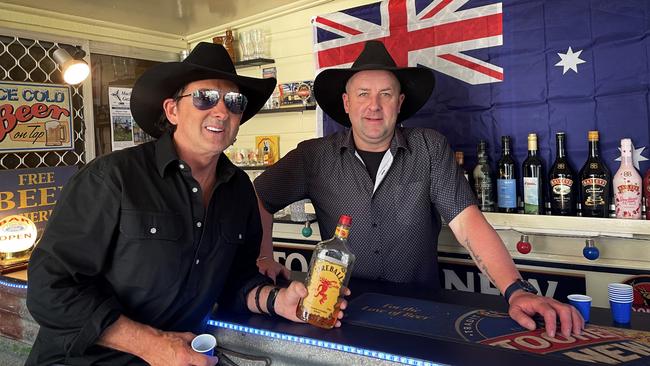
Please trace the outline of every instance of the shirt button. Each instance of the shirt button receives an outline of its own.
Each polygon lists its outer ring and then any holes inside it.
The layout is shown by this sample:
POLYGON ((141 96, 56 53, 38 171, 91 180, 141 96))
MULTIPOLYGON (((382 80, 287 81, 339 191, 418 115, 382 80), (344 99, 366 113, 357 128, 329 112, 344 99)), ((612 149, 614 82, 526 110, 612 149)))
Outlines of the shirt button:
POLYGON ((242 236, 241 232, 238 236, 239 239, 241 240, 243 236, 242 236))
POLYGON ((196 225, 199 229, 202 225, 202 224, 199 220, 196 224, 196 225))
POLYGON ((372 223, 372 227, 374 228, 378 226, 377 225, 376 223, 372 223))
POLYGON ((380 250, 374 250, 374 254, 380 254, 380 250))
POLYGON ((192 192, 197 193, 198 192, 198 188, 197 187, 193 187, 192 190, 192 192))
POLYGON ((184 164, 179 164, 179 167, 182 171, 185 167, 184 164))
POLYGON ((198 258, 195 263, 196 264, 198 265, 200 261, 198 258))
POLYGON ((149 230, 151 234, 155 234, 157 232, 157 228, 153 227, 151 228, 149 229, 151 230, 149 230))

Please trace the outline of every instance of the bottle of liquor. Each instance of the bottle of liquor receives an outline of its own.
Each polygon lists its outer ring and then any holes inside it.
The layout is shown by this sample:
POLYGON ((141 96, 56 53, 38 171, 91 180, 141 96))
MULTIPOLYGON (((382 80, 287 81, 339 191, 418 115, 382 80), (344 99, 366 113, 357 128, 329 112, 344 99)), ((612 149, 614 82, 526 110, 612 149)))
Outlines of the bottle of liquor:
POLYGON ((515 161, 511 154, 511 140, 510 136, 502 136, 502 155, 498 163, 499 174, 497 179, 498 209, 499 212, 514 213, 517 211, 517 191, 516 184, 517 178, 515 168, 515 161))
POLYGON ((550 191, 550 206, 552 215, 575 216, 576 212, 575 190, 574 182, 575 176, 566 155, 566 136, 564 132, 558 132, 556 135, 556 158, 549 175, 550 191))
POLYGON ((543 177, 544 173, 542 161, 538 155, 537 136, 534 132, 528 135, 528 155, 522 166, 522 174, 524 210, 524 214, 543 214, 544 209, 543 192, 543 177))
POLYGON ((613 183, 615 207, 616 218, 637 219, 641 219, 642 187, 642 178, 633 165, 632 156, 632 144, 631 139, 626 138, 621 140, 621 164, 613 179, 613 183))
POLYGON ((580 172, 580 177, 581 185, 580 194, 581 212, 583 217, 608 217, 610 194, 611 176, 609 170, 599 156, 599 150, 598 145, 599 139, 599 135, 598 131, 588 131, 589 149, 589 156, 580 172))
POLYGON ((648 169, 645 174, 644 177, 643 183, 644 191, 645 205, 645 209, 646 219, 650 221, 650 169, 648 169))
POLYGON ((469 181, 469 177, 467 172, 464 168, 464 154, 462 151, 459 151, 455 152, 455 157, 456 161, 462 172, 466 180, 469 181))
POLYGON ((478 200, 480 210, 486 212, 492 212, 495 210, 494 203, 493 175, 490 168, 487 151, 487 141, 481 140, 478 145, 478 163, 474 169, 473 174, 475 189, 478 200))
POLYGON ((338 222, 334 235, 331 239, 318 243, 313 251, 306 283, 308 295, 299 302, 296 312, 298 318, 313 325, 328 329, 333 328, 337 320, 339 296, 347 285, 352 272, 352 268, 355 258, 346 245, 351 223, 351 216, 341 215, 338 222))

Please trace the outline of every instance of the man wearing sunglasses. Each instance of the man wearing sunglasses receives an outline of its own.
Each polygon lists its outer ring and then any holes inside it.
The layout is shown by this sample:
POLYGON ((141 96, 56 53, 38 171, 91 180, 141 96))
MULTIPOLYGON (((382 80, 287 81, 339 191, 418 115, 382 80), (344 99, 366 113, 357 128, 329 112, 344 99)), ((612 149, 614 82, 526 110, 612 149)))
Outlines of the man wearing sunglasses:
POLYGON ((305 286, 296 282, 282 289, 272 286, 270 280, 258 272, 256 265, 262 232, 255 194, 247 174, 232 164, 222 152, 235 140, 239 127, 259 111, 273 91, 277 80, 238 76, 225 49, 219 45, 200 43, 184 61, 159 64, 146 71, 135 83, 130 100, 133 117, 144 131, 159 139, 131 148, 114 152, 88 163, 66 184, 45 232, 30 261, 27 306, 41 327, 26 365, 66 364, 71 365, 215 365, 218 359, 192 351, 189 344, 195 334, 205 332, 207 320, 216 302, 220 309, 275 314, 297 321, 295 310, 299 299, 306 294, 305 286))

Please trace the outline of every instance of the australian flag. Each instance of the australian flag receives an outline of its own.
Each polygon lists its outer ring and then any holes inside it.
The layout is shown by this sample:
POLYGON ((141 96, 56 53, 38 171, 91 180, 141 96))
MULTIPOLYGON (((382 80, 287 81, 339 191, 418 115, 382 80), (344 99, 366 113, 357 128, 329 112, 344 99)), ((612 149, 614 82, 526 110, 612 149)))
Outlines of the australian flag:
MULTIPOLYGON (((435 129, 446 135, 453 149, 465 152, 467 169, 476 164, 476 146, 481 138, 488 142, 493 165, 499 159, 501 135, 509 135, 513 138, 515 157, 520 165, 527 155, 527 134, 537 133, 540 153, 547 171, 555 158, 555 132, 566 131, 569 161, 576 172, 583 166, 588 154, 587 131, 599 130, 601 154, 613 174, 618 169, 619 147, 621 138, 631 138, 635 146, 635 163, 643 174, 650 166, 647 161, 650 130, 649 120, 650 102, 650 1, 643 0, 429 0, 388 0, 312 18, 318 71, 333 67, 349 67, 361 51, 366 40, 377 39, 383 41, 399 66, 425 66, 433 70, 436 80, 434 93, 423 109, 403 124, 407 127, 426 127, 435 129)), ((342 128, 325 114, 322 123, 323 133, 328 134, 342 128)))

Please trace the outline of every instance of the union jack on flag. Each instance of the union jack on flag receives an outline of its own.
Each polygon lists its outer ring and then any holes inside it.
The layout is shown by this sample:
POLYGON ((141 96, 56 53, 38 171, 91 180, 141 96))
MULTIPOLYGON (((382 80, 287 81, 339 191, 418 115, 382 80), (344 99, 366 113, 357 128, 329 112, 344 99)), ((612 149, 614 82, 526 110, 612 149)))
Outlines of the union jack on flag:
POLYGON ((364 41, 378 39, 385 44, 398 66, 411 66, 422 65, 471 84, 481 84, 503 81, 504 73, 501 67, 465 54, 466 51, 503 45, 502 11, 501 2, 460 10, 469 0, 441 0, 427 1, 405 0, 389 0, 383 2, 315 17, 312 22, 316 29, 316 42, 317 68, 342 67, 351 65, 363 48, 364 41))
MULTIPOLYGON (((473 167, 476 160, 476 146, 480 139, 488 142, 492 164, 500 158, 502 135, 510 135, 513 141, 515 158, 520 165, 527 156, 527 134, 537 133, 540 154, 547 169, 555 159, 555 132, 566 132, 568 158, 574 170, 580 169, 587 158, 587 131, 599 130, 601 154, 613 173, 618 169, 619 146, 622 138, 632 138, 635 147, 635 160, 643 174, 650 166, 647 148, 650 144, 650 35, 650 0, 387 0, 379 2, 317 16, 312 19, 317 70, 349 67, 360 53, 365 41, 377 39, 383 42, 399 66, 421 66, 431 68, 435 76, 435 88, 431 97, 421 110, 403 123, 407 127, 433 128, 446 136, 453 150, 465 152, 466 169, 473 167)), ((322 135, 339 131, 342 127, 323 113, 322 135)))

